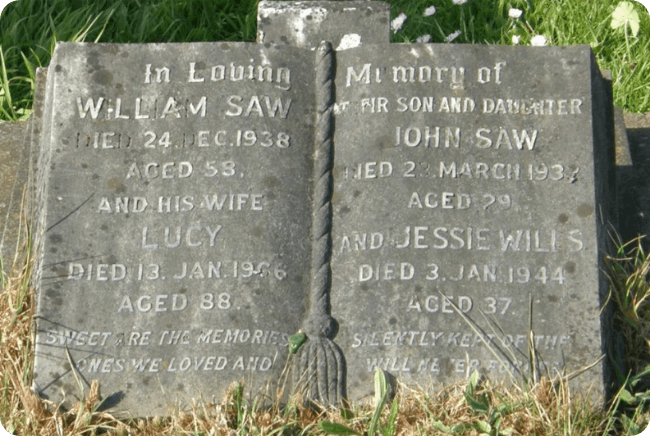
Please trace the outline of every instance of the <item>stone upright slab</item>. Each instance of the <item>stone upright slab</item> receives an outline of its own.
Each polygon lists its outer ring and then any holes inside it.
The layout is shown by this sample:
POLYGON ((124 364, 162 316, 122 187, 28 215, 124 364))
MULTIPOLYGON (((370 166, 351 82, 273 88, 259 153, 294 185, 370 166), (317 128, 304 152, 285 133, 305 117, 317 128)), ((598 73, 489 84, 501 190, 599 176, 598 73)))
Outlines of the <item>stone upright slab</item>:
POLYGON ((221 397, 232 382, 244 379, 253 393, 272 392, 286 364, 293 365, 294 389, 302 389, 306 399, 334 405, 346 396, 359 401, 372 392, 372 374, 378 366, 410 385, 447 385, 478 371, 495 380, 515 381, 545 374, 570 374, 588 367, 571 383, 602 401, 610 382, 608 311, 600 312, 609 288, 601 271, 608 241, 607 226, 615 220, 611 88, 598 71, 589 47, 544 48, 422 44, 406 45, 373 44, 381 37, 328 25, 351 17, 384 20, 386 10, 357 2, 335 4, 321 17, 319 1, 292 5, 262 4, 259 43, 123 44, 59 44, 49 68, 45 101, 37 110, 42 118, 37 197, 37 327, 34 390, 53 401, 71 405, 95 379, 99 379, 105 407, 131 416, 156 415, 199 398, 221 397), (288 360, 288 337, 301 329, 307 340, 294 358, 288 360))
POLYGON ((28 253, 29 241, 32 235, 30 226, 33 222, 34 180, 38 151, 33 142, 40 136, 42 103, 45 91, 46 69, 37 68, 35 76, 34 90, 35 96, 33 105, 34 109, 28 121, 4 122, 0 125, 0 188, 0 254, 2 258, 4 274, 9 275, 14 267, 22 268, 25 261, 24 256, 28 253))
POLYGON ((26 133, 29 127, 29 123, 23 122, 5 122, 0 124, 0 184, 3 188, 0 191, 0 259, 2 259, 2 268, 0 274, 9 274, 13 263, 14 257, 26 240, 28 232, 25 228, 23 209, 24 202, 29 196, 25 190, 29 173, 29 163, 30 149, 26 133))
POLYGON ((612 107, 610 85, 602 79, 589 47, 526 48, 459 45, 396 45, 352 49, 337 54, 337 111, 335 136, 332 312, 340 325, 338 341, 347 359, 349 399, 355 400, 372 393, 374 367, 380 367, 408 384, 440 386, 460 380, 477 371, 494 380, 531 378, 533 374, 566 375, 595 364, 574 381, 584 393, 589 386, 601 400, 609 374, 607 318, 600 313, 609 289, 602 271, 611 217, 610 203, 614 195, 612 107))
POLYGON ((620 208, 619 215, 619 229, 622 241, 629 241, 640 236, 649 234, 650 203, 647 174, 650 167, 650 114, 627 114, 623 115, 626 129, 620 134, 629 145, 630 150, 623 165, 618 167, 618 195, 620 208))
POLYGON ((315 49, 321 41, 329 41, 337 51, 374 43, 385 44, 390 43, 390 5, 384 2, 374 1, 350 1, 342 2, 322 1, 292 2, 260 1, 258 8, 257 43, 269 43, 315 49))
POLYGON ((287 354, 287 338, 299 329, 307 305, 309 273, 303 262, 310 257, 310 191, 313 111, 312 70, 301 66, 312 63, 313 52, 247 43, 216 43, 131 45, 58 43, 49 68, 39 171, 39 286, 34 389, 46 398, 69 405, 82 396, 79 379, 86 390, 93 379, 99 380, 106 407, 135 416, 163 414, 171 407, 190 404, 193 398, 222 397, 231 383, 243 380, 254 393, 279 379, 287 354))

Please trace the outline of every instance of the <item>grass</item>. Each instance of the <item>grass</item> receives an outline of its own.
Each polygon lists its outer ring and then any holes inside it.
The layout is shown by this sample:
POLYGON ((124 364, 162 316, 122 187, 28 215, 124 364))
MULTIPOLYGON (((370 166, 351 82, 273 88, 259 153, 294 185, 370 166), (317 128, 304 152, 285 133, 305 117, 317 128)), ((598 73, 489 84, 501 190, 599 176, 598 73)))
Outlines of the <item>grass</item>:
MULTIPOLYGON (((98 412, 100 386, 93 385, 83 401, 67 412, 36 397, 29 389, 34 335, 32 324, 33 292, 29 285, 31 262, 29 239, 25 233, 23 250, 4 262, 12 263, 12 273, 0 278, 0 420, 11 433, 23 435, 142 434, 167 435, 259 434, 272 435, 322 434, 326 431, 384 434, 533 435, 575 435, 636 434, 649 423, 650 377, 650 287, 648 280, 650 261, 641 240, 618 244, 619 250, 610 258, 608 267, 616 327, 626 345, 625 357, 630 373, 618 375, 623 386, 605 411, 577 401, 563 381, 544 379, 515 387, 497 385, 475 378, 429 395, 426 390, 398 389, 396 399, 379 408, 355 406, 349 408, 316 410, 302 407, 299 398, 264 409, 242 394, 242 386, 235 385, 220 404, 197 402, 190 411, 177 411, 167 418, 118 420, 106 412, 98 412)), ((0 120, 26 119, 31 112, 35 68, 48 64, 55 41, 152 42, 229 40, 253 41, 256 33, 256 1, 205 0, 19 0, 8 5, 0 18, 0 120)), ((650 112, 650 88, 646 83, 650 72, 650 18, 640 5, 633 2, 640 17, 640 32, 635 37, 629 28, 611 28, 611 19, 619 0, 470 0, 462 5, 449 0, 435 0, 436 13, 427 17, 422 14, 433 2, 421 0, 396 0, 392 2, 392 19, 403 13, 407 18, 401 30, 392 33, 392 42, 413 42, 427 34, 433 42, 442 42, 460 31, 453 42, 510 45, 517 36, 521 45, 529 45, 534 36, 543 35, 550 45, 590 44, 601 67, 613 72, 615 103, 630 112, 650 112), (508 16, 512 7, 523 11, 520 19, 508 16)))
MULTIPOLYGON (((243 394, 243 386, 235 384, 221 404, 215 404, 196 401, 190 411, 177 411, 167 418, 117 420, 108 413, 97 411, 99 404, 99 386, 94 382, 85 399, 68 411, 63 411, 39 398, 29 390, 33 343, 32 317, 33 309, 33 290, 29 288, 30 262, 30 246, 26 241, 23 251, 13 259, 13 271, 6 279, 0 302, 0 419, 10 432, 21 435, 79 435, 102 434, 133 435, 220 435, 243 434, 278 435, 323 434, 325 430, 338 434, 380 434, 385 436, 418 434, 499 435, 584 435, 635 434, 646 426, 649 418, 645 391, 628 382, 614 400, 608 410, 600 410, 586 403, 577 402, 562 380, 543 379, 536 383, 512 388, 493 384, 474 375, 467 383, 452 385, 431 395, 425 390, 400 387, 390 407, 361 407, 315 410, 302 407, 299 398, 293 398, 284 406, 261 407, 243 394)), ((636 351, 627 355, 634 375, 649 361, 647 342, 649 338, 650 318, 645 307, 649 296, 647 278, 650 262, 639 244, 620 247, 616 257, 610 258, 612 301, 616 306, 617 322, 629 327, 624 332, 626 343, 636 351), (636 348, 637 342, 644 342, 644 346, 636 348)), ((379 404, 389 403, 384 393, 379 404)))
MULTIPOLYGON (((91 41, 125 43, 209 41, 227 40, 238 41, 254 41, 256 33, 256 0, 19 0, 8 4, 0 19, 0 120, 26 119, 32 111, 34 68, 47 66, 56 41, 91 41)), ((647 78, 650 73, 650 16, 639 3, 631 0, 640 18, 640 29, 637 36, 632 36, 629 28, 611 28, 612 15, 620 0, 472 0, 457 5, 451 0, 392 0, 392 18, 404 13, 407 19, 402 29, 393 33, 392 42, 414 42, 424 35, 430 35, 432 42, 444 42, 448 36, 460 31, 453 43, 513 45, 513 37, 520 37, 519 45, 529 45, 535 35, 545 35, 549 45, 590 44, 601 68, 613 71, 615 105, 634 113, 650 112, 650 89, 647 85, 647 78), (522 11, 521 18, 511 18, 508 13, 513 7, 522 11), (436 13, 425 17, 422 12, 434 2, 436 13)))

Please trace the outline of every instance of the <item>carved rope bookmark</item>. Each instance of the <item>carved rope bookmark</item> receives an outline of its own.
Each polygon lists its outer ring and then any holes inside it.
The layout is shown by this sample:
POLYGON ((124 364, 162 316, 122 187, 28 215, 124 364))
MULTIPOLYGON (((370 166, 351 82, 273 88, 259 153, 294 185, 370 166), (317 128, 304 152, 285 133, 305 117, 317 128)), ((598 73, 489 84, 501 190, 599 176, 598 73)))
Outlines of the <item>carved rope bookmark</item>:
POLYGON ((331 247, 332 207, 331 202, 333 187, 332 170, 333 166, 334 102, 334 78, 335 74, 334 51, 330 42, 322 41, 316 51, 315 75, 316 95, 316 120, 314 140, 314 177, 312 207, 312 242, 310 304, 309 313, 303 329, 307 336, 307 342, 299 351, 296 361, 296 383, 305 396, 305 400, 317 402, 324 405, 333 405, 345 398, 345 361, 342 351, 333 341, 338 329, 338 323, 330 315, 331 267, 330 269, 331 247))

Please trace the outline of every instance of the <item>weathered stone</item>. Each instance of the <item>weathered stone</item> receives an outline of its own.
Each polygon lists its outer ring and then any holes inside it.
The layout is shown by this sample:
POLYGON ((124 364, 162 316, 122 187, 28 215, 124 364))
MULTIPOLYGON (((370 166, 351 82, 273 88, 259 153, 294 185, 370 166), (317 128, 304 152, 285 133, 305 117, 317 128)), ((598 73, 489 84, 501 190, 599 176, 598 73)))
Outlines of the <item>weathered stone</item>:
POLYGON ((49 69, 41 149, 39 185, 43 194, 38 204, 40 231, 39 288, 34 389, 46 398, 69 405, 81 395, 78 379, 86 386, 98 378, 107 405, 134 415, 160 414, 177 403, 188 404, 192 398, 222 396, 230 384, 243 379, 254 392, 279 379, 287 354, 287 338, 298 330, 307 306, 309 270, 303 263, 310 258, 310 203, 311 133, 313 113, 312 70, 301 66, 312 62, 313 52, 290 47, 269 47, 248 43, 128 45, 58 44, 49 69))
POLYGON ((583 393, 588 386, 602 400, 609 373, 608 351, 607 315, 599 315, 609 289, 602 270, 614 193, 613 120, 610 85, 602 79, 588 47, 521 48, 456 45, 393 45, 354 49, 337 54, 337 115, 335 141, 332 312, 340 325, 338 341, 347 361, 349 398, 354 401, 372 392, 373 367, 379 366, 407 384, 444 385, 464 378, 476 370, 493 379, 520 379, 545 374, 566 374, 596 364, 574 381, 583 393))
POLYGON ((33 181, 38 151, 33 145, 33 140, 37 138, 40 134, 42 100, 44 92, 46 75, 46 69, 38 68, 35 75, 34 97, 34 110, 27 122, 7 122, 0 124, 0 186, 4 187, 0 192, 0 256, 2 257, 4 274, 10 274, 14 266, 20 268, 24 265, 31 233, 34 193, 34 185, 33 181))
POLYGON ((610 381, 608 311, 600 312, 608 290, 601 271, 608 241, 607 226, 615 220, 614 128, 610 84, 602 78, 588 47, 513 47, 371 44, 381 38, 372 32, 347 40, 345 29, 369 30, 344 23, 365 16, 389 28, 383 5, 353 2, 336 3, 323 15, 318 2, 284 4, 261 3, 259 43, 125 44, 59 44, 50 66, 42 116, 37 198, 37 327, 34 390, 56 402, 73 403, 93 379, 99 379, 106 406, 131 415, 154 415, 197 398, 221 397, 231 383, 245 378, 253 393, 276 386, 287 361, 289 336, 301 329, 308 339, 293 360, 295 388, 305 389, 306 398, 333 405, 346 395, 357 401, 372 391, 372 374, 376 366, 405 383, 443 385, 463 378, 476 370, 493 379, 514 381, 546 374, 568 374, 593 364, 572 383, 602 401, 610 381), (298 18, 313 22, 295 29, 298 18))
POLYGON ((260 1, 258 8, 258 43, 267 43, 287 45, 315 49, 322 40, 330 41, 336 50, 340 50, 376 43, 389 43, 390 4, 376 1, 356 1, 340 2, 324 1, 288 2, 260 1))
POLYGON ((6 122, 0 124, 0 186, 4 187, 0 191, 0 259, 2 259, 2 268, 0 274, 10 274, 15 254, 20 251, 20 247, 27 239, 26 222, 23 212, 24 198, 27 198, 25 190, 27 183, 29 171, 29 144, 25 142, 25 132, 29 124, 25 122, 6 122))
MULTIPOLYGON (((650 188, 647 175, 650 170, 650 114, 633 114, 624 113, 625 135, 616 136, 624 136, 629 145, 629 157, 625 164, 617 167, 619 214, 619 230, 621 241, 626 242, 638 237, 650 234, 650 188)), ((647 239, 644 239, 645 244, 647 248, 647 239)))

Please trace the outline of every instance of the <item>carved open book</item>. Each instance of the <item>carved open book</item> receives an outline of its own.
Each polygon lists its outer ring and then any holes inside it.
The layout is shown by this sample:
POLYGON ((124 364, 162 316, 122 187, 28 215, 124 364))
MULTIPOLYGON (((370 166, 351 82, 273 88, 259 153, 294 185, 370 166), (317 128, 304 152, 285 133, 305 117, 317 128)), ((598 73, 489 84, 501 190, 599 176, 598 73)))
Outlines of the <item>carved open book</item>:
MULTIPOLYGON (((610 207, 613 153, 610 89, 597 70, 589 47, 533 48, 416 44, 366 45, 338 52, 326 41, 315 50, 267 44, 219 42, 211 43, 130 45, 59 43, 48 71, 35 138, 40 155, 38 170, 38 296, 34 389, 54 401, 74 402, 82 387, 98 378, 106 406, 135 415, 161 414, 172 405, 223 395, 231 383, 244 379, 254 393, 270 384, 273 395, 286 365, 293 370, 286 389, 303 388, 307 398, 325 403, 360 399, 372 392, 372 372, 378 366, 408 384, 439 385, 462 379, 476 370, 495 380, 571 372, 598 361, 607 343, 600 308, 608 290, 600 271, 610 207), (308 339, 294 358, 288 355, 287 340, 301 329, 308 339)), ((600 361, 575 382, 602 395, 609 369, 600 361)))

